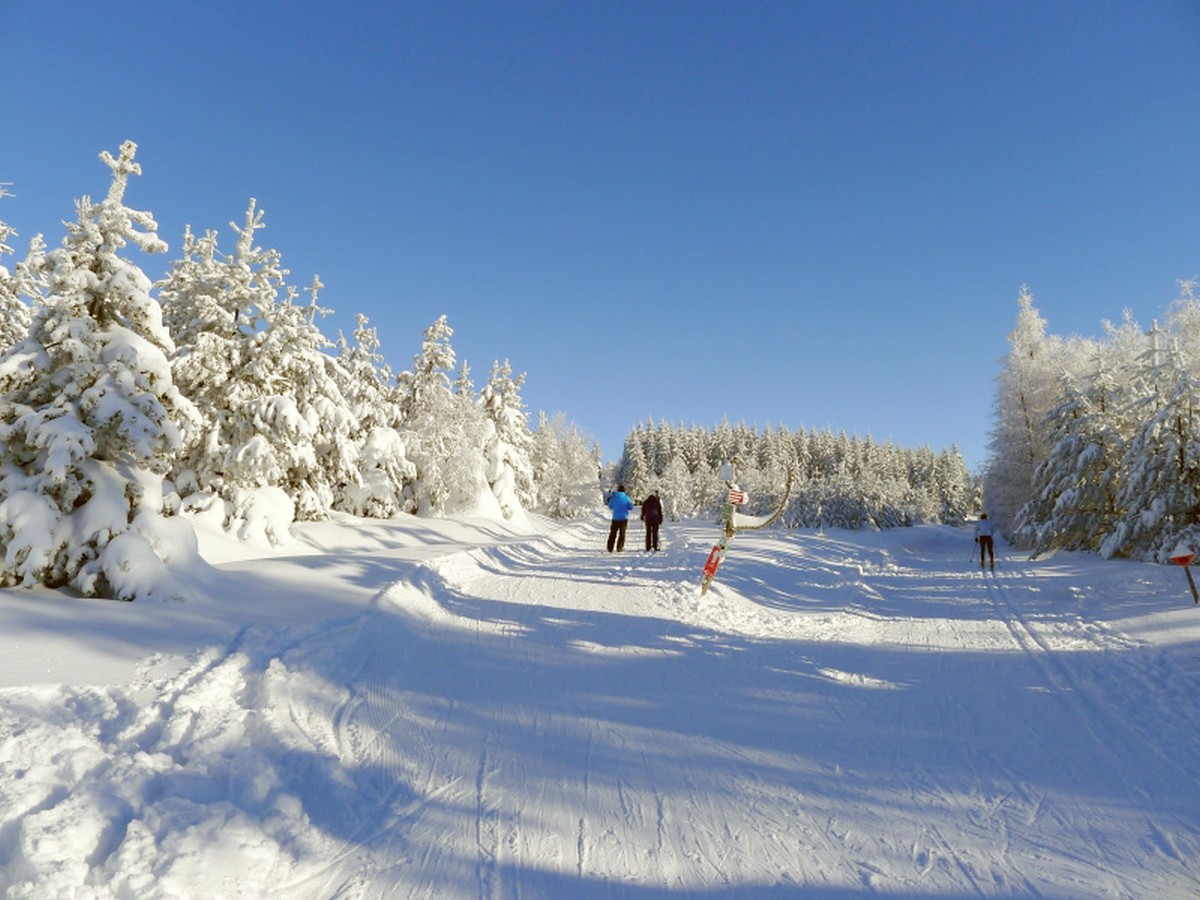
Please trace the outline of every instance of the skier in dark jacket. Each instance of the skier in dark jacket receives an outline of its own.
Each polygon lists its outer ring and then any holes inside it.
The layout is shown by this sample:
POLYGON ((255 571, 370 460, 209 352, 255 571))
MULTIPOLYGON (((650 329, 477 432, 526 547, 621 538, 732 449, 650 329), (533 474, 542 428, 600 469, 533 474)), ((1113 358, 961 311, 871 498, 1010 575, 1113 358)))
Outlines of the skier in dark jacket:
POLYGON ((659 528, 663 520, 663 508, 657 492, 653 492, 642 501, 641 508, 641 518, 645 526, 645 551, 658 551, 659 528))
POLYGON ((612 518, 607 545, 608 552, 612 553, 615 547, 618 552, 623 551, 625 540, 629 514, 635 504, 625 491, 624 485, 619 485, 616 492, 611 495, 607 501, 608 506, 612 512, 612 518))

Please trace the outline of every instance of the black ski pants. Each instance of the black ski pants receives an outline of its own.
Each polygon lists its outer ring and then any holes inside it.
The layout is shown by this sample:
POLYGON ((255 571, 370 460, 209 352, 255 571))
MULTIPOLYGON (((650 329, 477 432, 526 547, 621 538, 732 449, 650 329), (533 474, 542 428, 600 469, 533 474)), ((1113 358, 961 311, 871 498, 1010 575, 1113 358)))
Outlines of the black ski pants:
POLYGON ((988 558, 994 567, 994 546, 993 537, 989 535, 980 535, 979 540, 981 568, 985 565, 985 553, 988 558))
POLYGON ((619 552, 623 551, 624 547, 628 522, 627 520, 613 520, 610 526, 610 530, 607 543, 607 548, 608 552, 613 552, 614 548, 619 552))
POLYGON ((655 522, 645 521, 645 549, 648 551, 653 550, 658 551, 659 523, 655 522))

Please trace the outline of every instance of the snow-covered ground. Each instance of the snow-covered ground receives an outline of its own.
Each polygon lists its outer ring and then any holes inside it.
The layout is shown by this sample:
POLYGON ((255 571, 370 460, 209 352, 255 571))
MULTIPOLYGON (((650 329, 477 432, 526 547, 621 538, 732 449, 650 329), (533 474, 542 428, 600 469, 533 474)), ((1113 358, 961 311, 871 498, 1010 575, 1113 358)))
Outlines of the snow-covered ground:
POLYGON ((710 523, 666 524, 663 553, 603 553, 605 522, 534 523, 532 535, 484 521, 405 519, 387 523, 345 522, 297 527, 297 545, 271 553, 204 539, 212 570, 195 574, 201 595, 184 603, 126 603, 68 599, 50 592, 0 592, 0 892, 13 897, 540 897, 561 898, 987 896, 1179 898, 1200 895, 1200 616, 1179 569, 1066 554, 1033 562, 1005 551, 994 575, 979 573, 969 532, 938 526, 870 533, 746 533, 737 537, 710 593, 699 596, 698 573, 719 529, 710 523))

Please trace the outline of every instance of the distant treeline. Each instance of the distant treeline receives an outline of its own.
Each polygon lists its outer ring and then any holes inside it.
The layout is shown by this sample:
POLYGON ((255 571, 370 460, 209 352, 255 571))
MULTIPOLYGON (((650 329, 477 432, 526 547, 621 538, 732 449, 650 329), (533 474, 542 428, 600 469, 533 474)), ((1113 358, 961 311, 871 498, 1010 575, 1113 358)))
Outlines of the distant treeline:
POLYGON ((742 511, 755 516, 773 512, 783 502, 790 469, 793 481, 781 522, 786 527, 884 528, 925 523, 960 523, 976 510, 978 491, 957 447, 936 452, 927 447, 912 449, 840 433, 755 427, 723 421, 713 429, 649 422, 630 431, 615 475, 636 499, 656 489, 670 518, 718 515, 728 490, 718 471, 723 462, 733 462, 738 486, 749 493, 749 501, 742 511))

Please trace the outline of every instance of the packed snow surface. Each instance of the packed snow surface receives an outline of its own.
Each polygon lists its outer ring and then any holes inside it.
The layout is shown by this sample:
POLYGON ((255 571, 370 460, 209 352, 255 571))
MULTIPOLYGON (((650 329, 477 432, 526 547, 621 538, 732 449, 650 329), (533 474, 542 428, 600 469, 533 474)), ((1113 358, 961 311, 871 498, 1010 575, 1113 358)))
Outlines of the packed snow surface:
POLYGON ((83 601, 47 591, 0 591, 0 892, 9 897, 560 898, 991 896, 1178 898, 1200 895, 1200 618, 1179 568, 1067 555, 1032 561, 1003 548, 995 573, 979 571, 969 531, 937 526, 873 532, 753 532, 737 536, 709 594, 699 596, 699 572, 720 528, 708 522, 666 523, 662 553, 641 553, 636 522, 624 554, 604 553, 605 521, 531 522, 523 534, 488 521, 403 518, 384 523, 348 519, 296 528, 293 546, 265 551, 203 535, 192 600, 176 602, 83 601))

